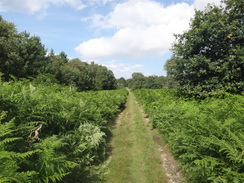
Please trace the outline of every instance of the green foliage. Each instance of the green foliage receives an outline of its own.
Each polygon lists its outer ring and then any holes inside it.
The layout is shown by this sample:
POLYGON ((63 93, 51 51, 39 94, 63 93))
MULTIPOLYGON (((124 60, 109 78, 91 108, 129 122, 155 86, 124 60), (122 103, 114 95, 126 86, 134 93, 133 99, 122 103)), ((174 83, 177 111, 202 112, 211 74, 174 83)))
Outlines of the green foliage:
POLYGON ((77 87, 79 91, 86 90, 90 90, 94 88, 91 82, 91 78, 87 69, 87 63, 81 62, 81 61, 77 59, 73 59, 62 67, 60 69, 60 79, 61 83, 65 83, 64 84, 77 87))
POLYGON ((55 75, 58 80, 66 85, 74 86, 79 90, 77 91, 92 90, 110 90, 115 89, 117 88, 116 83, 117 85, 116 80, 112 71, 108 70, 105 66, 103 66, 93 63, 89 64, 85 62, 83 62, 78 59, 73 59, 68 62, 67 63, 63 62, 61 55, 56 56, 50 53, 49 57, 52 62, 51 63, 48 72, 55 75))
MULTIPOLYGON (((126 80, 126 83, 123 83, 123 85, 128 87, 132 89, 139 89, 143 88, 152 89, 160 89, 164 87, 168 87, 167 78, 163 76, 149 76, 147 77, 145 76, 141 73, 133 73, 131 79, 126 80)), ((120 80, 120 82, 122 81, 124 80, 120 80)))
POLYGON ((195 16, 192 20, 188 31, 180 35, 176 35, 176 41, 173 46, 173 57, 167 61, 165 67, 168 73, 167 75, 179 83, 178 88, 184 95, 201 97, 214 96, 218 96, 227 92, 240 94, 244 88, 244 71, 243 44, 244 40, 243 35, 243 28, 244 10, 243 3, 237 0, 225 0, 225 7, 218 7, 210 5, 203 11, 196 11, 195 16))
POLYGON ((121 89, 122 88, 126 88, 127 85, 126 82, 125 78, 121 77, 122 78, 117 79, 117 88, 121 89))
POLYGON ((4 82, 0 80, 0 111, 6 111, 8 115, 1 119, 0 151, 1 155, 0 160, 0 180, 8 180, 7 171, 12 178, 18 177, 20 181, 9 179, 9 182, 80 182, 80 180, 91 180, 95 172, 99 172, 98 166, 104 159, 106 155, 106 144, 107 122, 118 114, 125 105, 127 93, 126 89, 120 90, 97 91, 83 92, 76 92, 74 88, 61 86, 56 83, 52 75, 41 75, 31 82, 26 79, 14 82, 4 82))
POLYGON ((65 149, 68 153, 67 158, 73 160, 79 165, 75 167, 74 171, 63 180, 66 182, 89 182, 97 176, 96 174, 94 177, 94 170, 98 171, 99 166, 94 166, 99 164, 105 157, 106 153, 106 146, 105 133, 101 131, 99 127, 89 123, 84 123, 79 126, 75 131, 65 137, 66 146, 65 149))
POLYGON ((77 159, 77 163, 81 165, 89 165, 99 156, 98 152, 94 151, 95 150, 99 149, 99 146, 103 144, 103 147, 105 147, 105 140, 104 142, 105 133, 101 131, 99 127, 89 123, 84 123, 79 126, 73 133, 71 139, 68 135, 66 139, 68 143, 69 148, 70 152, 70 156, 83 158, 82 157, 88 158, 86 159, 77 159), (75 146, 75 144, 79 144, 79 146, 75 146))
POLYGON ((13 120, 4 123, 2 122, 6 116, 6 112, 1 112, 0 115, 0 182, 18 182, 16 183, 30 182, 31 178, 38 173, 34 171, 19 171, 22 162, 32 155, 38 151, 32 151, 21 153, 10 151, 11 147, 11 146, 15 145, 14 142, 21 140, 21 137, 17 137, 14 135, 16 127, 13 120))
POLYGON ((1 31, 0 38, 0 48, 1 52, 0 57, 0 72, 4 73, 5 80, 9 80, 12 75, 18 78, 23 77, 32 77, 37 75, 38 73, 43 72, 47 64, 45 54, 46 56, 46 51, 44 47, 41 43, 40 38, 35 36, 30 37, 29 33, 24 32, 22 33, 18 33, 13 23, 9 23, 0 17, 0 33, 1 31))
POLYGON ((35 161, 34 168, 38 173, 38 174, 33 181, 34 182, 41 183, 46 182, 44 183, 61 181, 64 177, 65 176, 69 174, 71 169, 75 167, 77 164, 71 161, 68 161, 61 149, 65 144, 63 141, 56 136, 54 135, 45 139, 39 143, 34 144, 35 148, 40 150, 38 154, 37 153, 38 159, 35 161))
POLYGON ((35 36, 29 36, 31 35, 26 32, 24 32, 19 34, 20 38, 18 40, 18 54, 21 60, 21 62, 25 65, 21 66, 23 67, 23 75, 17 77, 26 77, 24 78, 30 77, 34 77, 38 75, 39 73, 43 73, 48 63, 46 57, 46 50, 39 37, 35 36))
POLYGON ((163 89, 165 90, 135 90, 134 92, 144 107, 153 123, 154 127, 158 128, 163 134, 167 143, 168 143, 172 152, 182 164, 182 167, 188 175, 189 182, 243 182, 244 178, 244 156, 243 152, 244 148, 244 127, 243 123, 244 119, 244 97, 240 95, 225 94, 225 96, 221 98, 207 98, 201 101, 197 101, 192 99, 185 99, 178 97, 176 92, 173 90, 163 89))
POLYGON ((58 80, 59 79, 60 80, 61 71, 61 67, 68 62, 67 55, 63 52, 62 51, 59 55, 55 55, 54 51, 52 48, 51 50, 47 57, 48 63, 48 65, 46 69, 47 72, 52 74, 56 76, 58 80))
POLYGON ((112 71, 109 70, 104 66, 99 65, 92 62, 89 66, 88 68, 91 76, 89 77, 93 80, 92 81, 94 88, 92 89, 97 90, 107 90, 116 89, 117 87, 117 82, 112 71))
POLYGON ((17 40, 19 37, 15 28, 14 24, 12 23, 6 22, 8 21, 3 20, 2 16, 0 16, 0 72, 5 73, 4 78, 8 80, 10 74, 18 74, 18 72, 22 73, 21 72, 19 69, 22 64, 21 62, 20 64, 20 58, 19 58, 17 49, 18 47, 17 40))
POLYGON ((132 80, 130 88, 135 89, 139 89, 143 88, 145 81, 144 75, 141 73, 133 73, 132 76, 132 80))

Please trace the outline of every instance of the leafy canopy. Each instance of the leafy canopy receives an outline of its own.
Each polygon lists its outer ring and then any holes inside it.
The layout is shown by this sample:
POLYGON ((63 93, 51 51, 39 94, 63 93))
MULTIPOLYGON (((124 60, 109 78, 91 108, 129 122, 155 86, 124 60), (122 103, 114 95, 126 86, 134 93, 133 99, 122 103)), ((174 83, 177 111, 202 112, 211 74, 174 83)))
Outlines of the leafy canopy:
POLYGON ((204 11, 196 11, 195 16, 192 20, 188 31, 176 36, 176 41, 172 47, 173 57, 167 61, 165 67, 169 76, 179 83, 178 89, 184 94, 203 97, 208 96, 219 95, 224 92, 237 93, 241 93, 244 88, 244 51, 243 47, 244 39, 243 32, 244 28, 243 24, 244 16, 244 3, 238 0, 226 0, 222 6, 218 7, 209 4, 204 11))

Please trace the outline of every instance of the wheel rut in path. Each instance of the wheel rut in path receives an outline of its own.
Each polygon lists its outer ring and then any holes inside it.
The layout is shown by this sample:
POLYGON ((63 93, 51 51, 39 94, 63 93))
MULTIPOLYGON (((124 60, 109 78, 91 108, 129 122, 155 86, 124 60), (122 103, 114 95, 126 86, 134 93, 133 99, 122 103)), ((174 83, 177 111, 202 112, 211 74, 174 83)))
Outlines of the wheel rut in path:
POLYGON ((112 149, 111 155, 108 161, 106 169, 105 182, 110 183, 177 183, 177 180, 172 173, 173 169, 171 165, 167 166, 172 170, 168 171, 166 166, 164 166, 164 163, 169 164, 170 161, 166 161, 167 157, 167 150, 160 145, 156 131, 150 129, 148 119, 145 119, 145 115, 139 105, 136 101, 135 97, 131 91, 129 94, 125 110, 120 114, 117 120, 116 124, 112 130, 113 137, 110 144, 112 149))

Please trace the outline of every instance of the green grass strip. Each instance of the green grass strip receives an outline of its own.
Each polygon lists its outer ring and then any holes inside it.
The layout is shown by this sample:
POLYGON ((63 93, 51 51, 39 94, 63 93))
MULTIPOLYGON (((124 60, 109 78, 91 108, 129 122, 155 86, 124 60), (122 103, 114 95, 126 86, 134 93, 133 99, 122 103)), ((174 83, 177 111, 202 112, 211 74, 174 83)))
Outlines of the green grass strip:
POLYGON ((136 102, 134 95, 130 92, 127 103, 126 108, 118 120, 120 121, 120 125, 113 129, 113 137, 111 142, 112 150, 112 156, 111 161, 108 166, 108 173, 106 177, 106 183, 162 183, 167 182, 166 176, 162 169, 160 157, 160 153, 157 148, 157 146, 154 142, 152 137, 154 132, 146 127, 144 120, 143 115, 140 108, 136 102))

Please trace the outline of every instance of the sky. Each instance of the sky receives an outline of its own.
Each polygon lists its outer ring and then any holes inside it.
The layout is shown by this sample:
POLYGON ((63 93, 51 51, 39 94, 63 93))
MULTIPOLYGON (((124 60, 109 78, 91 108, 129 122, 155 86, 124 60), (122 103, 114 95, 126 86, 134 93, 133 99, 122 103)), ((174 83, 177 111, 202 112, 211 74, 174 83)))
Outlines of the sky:
POLYGON ((89 63, 93 61, 98 64, 103 65, 114 72, 116 78, 123 77, 127 79, 135 72, 140 72, 147 76, 151 75, 166 76, 166 72, 163 68, 165 63, 173 54, 170 50, 175 39, 174 34, 180 34, 188 30, 190 21, 194 16, 195 9, 202 11, 209 2, 219 6, 221 0, 0 0, 0 15, 6 20, 14 23, 19 32, 26 31, 33 36, 39 36, 46 49, 49 51, 53 49, 57 54, 63 51, 67 54, 70 59, 76 58, 89 63))

